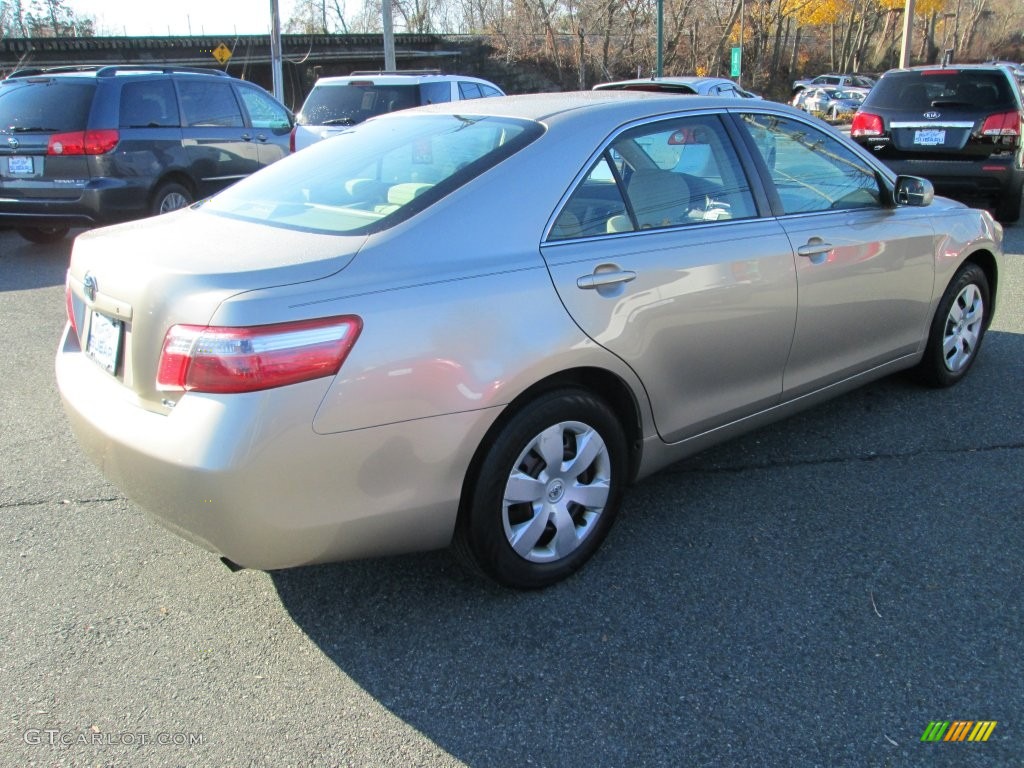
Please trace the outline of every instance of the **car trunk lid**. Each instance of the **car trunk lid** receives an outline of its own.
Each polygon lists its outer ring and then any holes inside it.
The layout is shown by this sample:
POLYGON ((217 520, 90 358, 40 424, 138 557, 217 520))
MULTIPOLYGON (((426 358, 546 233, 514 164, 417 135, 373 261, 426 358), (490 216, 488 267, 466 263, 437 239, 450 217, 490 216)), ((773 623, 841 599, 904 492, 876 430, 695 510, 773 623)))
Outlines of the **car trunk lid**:
MULTIPOLYGON (((155 388, 161 345, 170 326, 177 324, 207 325, 222 302, 242 292, 315 281, 336 273, 349 264, 365 240, 363 236, 334 237, 240 221, 197 210, 185 210, 172 214, 85 233, 76 240, 68 273, 69 305, 81 348, 114 378, 134 393, 143 406, 159 410, 164 396, 155 388)), ((280 318, 265 318, 269 325, 280 318)))

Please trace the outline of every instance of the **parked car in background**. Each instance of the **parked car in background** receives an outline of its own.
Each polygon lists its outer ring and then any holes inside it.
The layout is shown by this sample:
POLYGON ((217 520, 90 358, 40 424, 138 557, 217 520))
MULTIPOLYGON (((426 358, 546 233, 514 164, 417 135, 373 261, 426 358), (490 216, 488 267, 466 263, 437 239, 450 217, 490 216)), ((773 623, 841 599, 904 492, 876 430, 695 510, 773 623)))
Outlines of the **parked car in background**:
POLYGON ((215 70, 155 65, 117 66, 20 70, 0 83, 0 223, 14 226, 22 236, 37 243, 61 239, 71 227, 92 227, 162 213, 192 204, 288 154, 293 117, 289 111, 262 88, 215 70))
POLYGON ((199 205, 137 224, 84 233, 74 244, 66 285, 68 323, 55 360, 59 391, 82 448, 111 480, 164 524, 237 565, 267 569, 449 546, 474 567, 512 587, 539 588, 567 577, 594 553, 613 524, 626 485, 687 455, 894 371, 913 368, 932 386, 956 385, 974 364, 996 304, 1003 229, 986 213, 933 195, 929 181, 896 174, 841 135, 800 111, 767 101, 594 91, 542 94, 442 104, 380 116, 293 155, 199 205))
POLYGON ((292 137, 292 150, 296 151, 336 134, 373 116, 423 105, 505 95, 503 91, 494 83, 478 78, 459 75, 446 75, 432 71, 409 71, 405 72, 356 72, 349 76, 320 77, 308 95, 298 115, 292 137))
POLYGON ((852 122, 851 137, 898 173, 911 173, 930 179, 940 193, 984 202, 994 207, 997 217, 1006 223, 1019 220, 1024 186, 1024 109, 1021 92, 1011 72, 1003 66, 962 64, 891 70, 884 75, 866 98, 852 122))
POLYGON ((592 90, 621 90, 679 94, 749 98, 762 98, 756 94, 743 89, 735 82, 726 78, 691 76, 679 76, 675 77, 653 77, 603 83, 594 86, 592 90))
POLYGON ((842 89, 827 87, 818 87, 802 90, 793 100, 795 106, 832 122, 837 122, 843 119, 851 118, 862 103, 868 92, 868 89, 850 88, 842 89))
POLYGON ((807 88, 820 87, 845 88, 852 87, 871 89, 875 83, 875 79, 869 76, 857 74, 833 74, 820 75, 811 79, 802 79, 794 81, 792 88, 792 92, 794 96, 800 91, 807 88))

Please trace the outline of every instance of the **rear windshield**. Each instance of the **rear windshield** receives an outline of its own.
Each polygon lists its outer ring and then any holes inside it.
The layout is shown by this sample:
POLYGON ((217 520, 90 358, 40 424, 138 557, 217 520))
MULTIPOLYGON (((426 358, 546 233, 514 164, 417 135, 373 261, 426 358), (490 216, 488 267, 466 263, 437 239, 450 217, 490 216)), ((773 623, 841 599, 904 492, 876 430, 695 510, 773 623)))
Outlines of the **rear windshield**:
POLYGON ((532 121, 489 117, 411 114, 374 120, 372 125, 360 125, 277 162, 230 187, 203 205, 202 211, 294 229, 345 235, 367 234, 391 226, 425 208, 526 145, 543 132, 541 125, 532 121))
POLYGON ((920 111, 943 107, 968 111, 1013 110, 1017 108, 1010 80, 999 70, 926 70, 909 72, 893 72, 885 75, 871 91, 868 100, 872 107, 897 110, 920 111))
POLYGON ((322 126, 331 125, 354 125, 376 115, 417 106, 422 103, 419 84, 377 85, 370 82, 330 85, 324 84, 315 86, 307 98, 297 119, 298 124, 322 126))
POLYGON ((54 78, 20 78, 14 81, 8 80, 0 89, 0 130, 12 133, 56 132, 81 131, 86 129, 95 86, 94 82, 81 80, 71 81, 54 78))

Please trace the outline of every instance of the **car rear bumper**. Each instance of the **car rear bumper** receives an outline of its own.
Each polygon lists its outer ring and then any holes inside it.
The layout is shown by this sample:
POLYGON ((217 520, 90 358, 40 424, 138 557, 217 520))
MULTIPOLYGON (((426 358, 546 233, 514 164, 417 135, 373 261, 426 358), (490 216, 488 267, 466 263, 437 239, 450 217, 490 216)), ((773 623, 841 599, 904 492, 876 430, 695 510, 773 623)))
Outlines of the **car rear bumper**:
POLYGON ((950 160, 896 159, 881 158, 896 173, 923 177, 930 180, 939 194, 955 197, 982 197, 989 198, 1005 194, 1011 190, 1019 189, 1024 182, 1024 169, 1015 166, 1012 159, 991 159, 966 161, 950 160))
POLYGON ((13 190, 0 185, 0 224, 11 226, 41 226, 64 225, 75 227, 90 227, 121 222, 143 217, 149 213, 148 188, 138 182, 113 179, 93 180, 79 187, 51 188, 40 187, 28 190, 13 190))
POLYGON ((452 538, 464 476, 474 451, 494 417, 494 408, 327 435, 313 433, 312 417, 331 380, 324 379, 262 392, 222 396, 187 394, 165 415, 142 408, 128 389, 80 352, 74 335, 66 332, 56 358, 57 380, 66 413, 84 452, 110 480, 158 521, 176 533, 244 567, 269 569, 445 547, 452 538))

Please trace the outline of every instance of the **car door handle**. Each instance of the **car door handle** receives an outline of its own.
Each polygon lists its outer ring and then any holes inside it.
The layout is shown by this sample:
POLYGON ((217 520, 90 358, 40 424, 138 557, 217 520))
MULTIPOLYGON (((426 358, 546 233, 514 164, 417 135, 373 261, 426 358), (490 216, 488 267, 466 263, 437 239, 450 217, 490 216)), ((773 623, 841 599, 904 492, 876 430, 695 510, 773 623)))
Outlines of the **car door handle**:
POLYGON ((252 140, 252 138, 251 134, 246 133, 242 133, 240 137, 242 140, 247 141, 247 142, 252 140))
POLYGON ((598 289, 602 287, 629 282, 637 278, 637 272, 626 270, 618 271, 598 272, 577 278, 577 286, 582 289, 598 289))
POLYGON ((823 241, 818 238, 813 238, 808 243, 797 248, 797 253, 801 256, 810 257, 831 251, 835 247, 831 244, 823 241))

